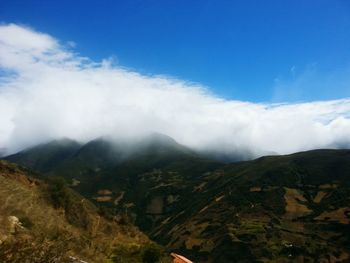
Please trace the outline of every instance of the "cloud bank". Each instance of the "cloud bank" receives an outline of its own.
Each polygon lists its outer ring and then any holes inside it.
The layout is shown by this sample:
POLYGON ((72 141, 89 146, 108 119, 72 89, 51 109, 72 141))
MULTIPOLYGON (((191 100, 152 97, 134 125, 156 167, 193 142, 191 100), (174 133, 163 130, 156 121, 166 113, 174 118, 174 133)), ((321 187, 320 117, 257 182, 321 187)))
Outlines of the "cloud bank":
POLYGON ((111 135, 117 138, 140 135, 152 132, 164 133, 172 137, 180 143, 199 150, 210 150, 228 152, 251 151, 256 157, 270 151, 282 154, 318 148, 337 148, 350 146, 350 99, 293 104, 261 104, 221 99, 199 85, 163 76, 147 76, 113 65, 108 59, 101 62, 94 62, 73 52, 71 44, 64 45, 52 36, 15 24, 0 25, 0 148, 7 149, 8 154, 36 144, 57 138, 67 137, 81 141, 87 141, 103 135, 111 135))

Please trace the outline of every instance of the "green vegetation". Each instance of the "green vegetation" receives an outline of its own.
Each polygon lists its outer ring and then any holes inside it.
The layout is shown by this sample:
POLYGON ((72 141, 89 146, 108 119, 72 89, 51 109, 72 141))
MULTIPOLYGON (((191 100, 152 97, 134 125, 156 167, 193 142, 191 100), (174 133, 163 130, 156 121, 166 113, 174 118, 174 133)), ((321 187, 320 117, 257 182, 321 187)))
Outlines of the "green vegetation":
POLYGON ((117 247, 119 248, 114 249, 112 255, 109 259, 114 263, 138 263, 142 262, 147 263, 162 263, 171 262, 169 256, 166 255, 164 249, 158 245, 150 243, 142 246, 138 245, 140 244, 136 244, 130 243, 132 244, 124 244, 117 247))
MULTIPOLYGON (((154 240, 161 244, 166 245, 169 250, 179 252, 198 262, 288 262, 292 259, 296 262, 321 262, 332 257, 336 260, 344 262, 350 258, 350 242, 349 238, 350 212, 350 150, 319 150, 283 156, 270 156, 251 161, 228 164, 206 159, 169 139, 148 141, 138 148, 129 151, 129 155, 125 154, 125 145, 114 145, 101 138, 80 147, 74 154, 67 155, 58 162, 46 167, 45 175, 61 176, 69 182, 75 177, 80 183, 72 187, 82 195, 71 194, 70 190, 61 179, 50 185, 51 199, 57 208, 63 208, 68 222, 85 229, 93 228, 92 220, 83 221, 90 212, 80 205, 83 197, 97 203, 100 208, 95 213, 127 227, 133 222, 154 240), (101 189, 108 189, 111 193, 108 198, 101 199, 98 193, 101 189)), ((130 262, 141 262, 148 259, 155 260, 158 251, 151 249, 146 252, 139 246, 133 246, 130 242, 122 249, 115 248, 113 254, 115 262, 120 262, 131 255, 130 262)), ((32 158, 33 163, 40 162, 38 151, 34 148, 35 154, 21 153, 9 158, 34 170, 36 166, 28 164, 28 159, 32 158)))
POLYGON ((55 178, 51 178, 47 181, 49 182, 48 191, 52 202, 56 209, 57 208, 66 208, 69 204, 71 201, 71 195, 64 178, 60 177, 53 177, 55 178))
POLYGON ((25 216, 22 217, 21 218, 20 216, 19 221, 21 225, 22 226, 28 229, 31 229, 32 228, 34 224, 33 223, 30 219, 29 217, 25 216))

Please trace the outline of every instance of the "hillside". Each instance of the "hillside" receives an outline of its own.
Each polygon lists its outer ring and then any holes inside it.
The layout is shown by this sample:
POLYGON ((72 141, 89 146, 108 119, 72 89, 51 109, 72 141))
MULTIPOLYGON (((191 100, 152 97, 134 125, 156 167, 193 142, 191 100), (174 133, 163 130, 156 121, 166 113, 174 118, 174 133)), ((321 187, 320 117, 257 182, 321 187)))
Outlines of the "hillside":
POLYGON ((179 144, 171 138, 165 135, 156 133, 151 134, 138 138, 115 139, 108 137, 103 137, 97 138, 84 144, 82 144, 66 138, 45 143, 36 146, 6 157, 5 159, 47 174, 57 175, 63 175, 67 178, 77 177, 84 172, 83 179, 87 173, 95 174, 96 172, 113 167, 121 163, 131 160, 151 157, 158 162, 167 161, 184 157, 196 156, 194 152, 184 146, 179 144))
MULTIPOLYGON (((214 171, 195 176, 189 180, 184 177, 182 181, 166 187, 154 181, 148 196, 153 196, 153 205, 156 199, 171 200, 171 195, 161 195, 161 188, 174 196, 176 201, 171 212, 165 210, 151 229, 151 236, 170 247, 185 251, 201 262, 287 262, 345 262, 349 261, 350 245, 350 186, 349 182, 350 172, 350 151, 339 151, 326 150, 301 153, 288 156, 280 156, 266 157, 253 161, 227 165, 214 171)), ((167 171, 162 171, 161 176, 167 171)))
MULTIPOLYGON (((101 152, 96 150, 86 151, 90 143, 84 145, 74 154, 59 165, 52 166, 47 175, 61 175, 71 182, 71 187, 103 208, 107 214, 114 215, 126 214, 129 222, 134 223, 152 238, 164 245, 169 249, 189 257, 197 262, 348 262, 350 253, 350 150, 318 150, 283 156, 269 156, 250 161, 227 164, 203 158, 173 142, 166 144, 162 142, 154 147, 141 148, 124 159, 118 158, 113 161, 101 152)), ((23 164, 20 153, 12 160, 23 164)), ((105 145, 114 151, 122 148, 114 147, 104 141, 105 145)))
POLYGON ((71 158, 73 155, 81 146, 78 142, 65 138, 66 139, 56 140, 38 145, 20 152, 20 153, 12 155, 8 160, 13 161, 20 160, 20 162, 23 166, 30 167, 37 171, 46 172, 50 171, 51 167, 61 163, 65 160, 71 158))
POLYGON ((350 186, 349 182, 350 170, 350 151, 320 150, 286 156, 266 157, 253 161, 224 165, 202 160, 182 160, 160 168, 134 175, 129 173, 140 162, 120 166, 96 184, 112 192, 106 199, 98 199, 98 190, 93 196, 99 203, 122 210, 127 209, 137 225, 154 239, 172 249, 200 262, 274 262, 279 261, 308 262, 339 262, 348 260, 350 251, 350 186), (120 177, 132 179, 132 184, 123 188, 121 183, 117 183, 120 177))
POLYGON ((122 222, 122 218, 116 218, 109 220, 103 217, 91 202, 64 186, 63 182, 57 178, 45 181, 34 178, 38 175, 16 165, 5 161, 0 161, 0 225, 0 262, 7 262, 90 262, 105 262, 108 258, 109 262, 142 262, 146 251, 161 253, 161 248, 152 242, 136 228, 131 225, 122 222))

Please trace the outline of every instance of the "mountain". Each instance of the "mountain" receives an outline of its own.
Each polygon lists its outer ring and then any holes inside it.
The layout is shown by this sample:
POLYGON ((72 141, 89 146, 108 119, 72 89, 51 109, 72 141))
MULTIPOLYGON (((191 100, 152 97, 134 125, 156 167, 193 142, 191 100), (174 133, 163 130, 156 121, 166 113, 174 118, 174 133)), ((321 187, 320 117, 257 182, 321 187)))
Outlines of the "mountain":
MULTIPOLYGON (((350 150, 318 150, 283 156, 267 156, 255 160, 227 164, 219 161, 208 159, 178 144, 169 137, 157 134, 133 143, 120 144, 103 138, 84 144, 74 153, 62 161, 51 166, 46 172, 42 170, 46 175, 60 175, 71 183, 71 187, 103 209, 106 214, 114 215, 127 214, 129 223, 134 223, 152 239, 164 245, 171 250, 187 256, 197 262, 348 262, 350 253, 350 150)), ((7 158, 23 165, 22 152, 7 158)))
POLYGON ((125 167, 116 169, 107 177, 102 178, 99 182, 101 186, 113 192, 110 201, 101 202, 110 207, 116 207, 120 210, 127 209, 134 218, 134 222, 153 239, 182 254, 199 262, 274 262, 278 261, 311 262, 321 262, 327 259, 332 262, 349 260, 350 236, 350 186, 349 182, 350 170, 350 151, 319 150, 286 156, 264 157, 253 161, 224 165, 209 161, 199 160, 182 161, 147 172, 140 172, 132 177, 128 172, 137 165, 138 161, 125 167), (124 186, 118 181, 119 177, 132 179, 133 183, 130 187, 124 186))
POLYGON ((24 166, 30 167, 35 170, 43 172, 47 172, 50 171, 51 167, 61 163, 65 160, 73 156, 73 155, 81 146, 78 142, 65 138, 64 139, 51 141, 51 142, 41 144, 31 148, 25 150, 13 155, 7 157, 8 160, 13 161, 17 161, 24 166))
POLYGON ((114 139, 110 137, 101 137, 82 145, 75 141, 68 139, 62 139, 39 145, 12 155, 5 157, 6 160, 12 161, 44 173, 53 174, 59 174, 64 173, 66 177, 73 176, 78 176, 82 171, 89 172, 89 170, 96 171, 103 169, 112 167, 120 163, 137 158, 142 158, 152 156, 157 159, 175 159, 181 156, 190 156, 195 154, 191 150, 179 144, 171 138, 162 134, 155 133, 139 138, 114 139))
MULTIPOLYGON (((190 181, 184 178, 181 182, 168 186, 163 186, 155 180, 146 195, 154 197, 148 205, 154 205, 156 198, 164 200, 174 200, 172 212, 164 211, 151 229, 150 236, 171 248, 176 248, 201 262, 324 262, 345 262, 349 261, 350 243, 350 151, 319 150, 286 156, 265 157, 252 161, 226 165, 214 171, 191 177, 190 181), (160 188, 168 187, 165 195, 160 194, 160 188)), ((170 204, 165 202, 165 209, 170 204)), ((163 170, 161 176, 167 172, 163 170)))
POLYGON ((109 262, 120 262, 125 259, 129 262, 150 262, 146 259, 157 253, 161 254, 161 248, 152 242, 134 226, 122 222, 120 218, 108 219, 101 215, 98 208, 89 201, 64 185, 63 181, 58 179, 42 180, 37 179, 38 175, 26 169, 5 161, 0 161, 0 200, 2 200, 0 207, 0 262, 29 262, 33 263, 40 262, 105 262, 108 258, 109 262))
POLYGON ((6 155, 6 148, 1 148, 0 146, 0 158, 6 155))

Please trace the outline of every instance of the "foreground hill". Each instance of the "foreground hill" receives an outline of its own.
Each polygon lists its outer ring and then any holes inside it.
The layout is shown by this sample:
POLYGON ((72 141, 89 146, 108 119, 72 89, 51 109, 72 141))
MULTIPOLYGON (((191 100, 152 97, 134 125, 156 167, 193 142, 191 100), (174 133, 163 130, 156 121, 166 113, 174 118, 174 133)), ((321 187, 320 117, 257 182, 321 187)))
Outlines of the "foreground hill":
POLYGON ((161 250, 136 228, 130 225, 120 222, 120 217, 109 221, 99 214, 97 209, 91 202, 64 186, 63 182, 57 179, 46 181, 35 179, 38 175, 5 161, 0 161, 0 198, 1 202, 0 209, 0 262, 90 262, 105 262, 108 258, 109 262, 125 262, 119 260, 126 260, 130 262, 142 262, 145 252, 150 253, 154 252, 160 253, 161 250))
MULTIPOLYGON (((154 239, 171 249, 187 256, 197 262, 348 262, 350 253, 350 150, 318 150, 283 156, 270 156, 251 161, 227 164, 202 158, 169 138, 164 141, 156 137, 155 141, 148 140, 144 143, 147 147, 133 148, 133 151, 124 151, 120 145, 116 146, 105 140, 97 140, 82 146, 46 171, 42 170, 48 175, 60 175, 66 178, 78 192, 104 208, 105 213, 112 215, 127 214, 129 222, 133 222, 154 239)), ((38 155, 30 154, 26 151, 8 158, 25 165, 23 155, 38 160, 38 155)))

